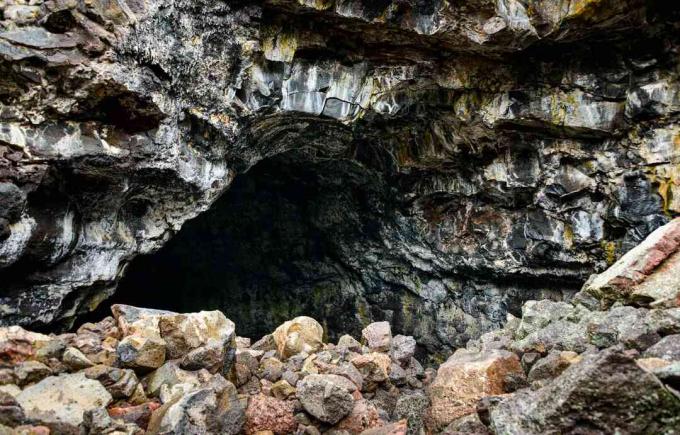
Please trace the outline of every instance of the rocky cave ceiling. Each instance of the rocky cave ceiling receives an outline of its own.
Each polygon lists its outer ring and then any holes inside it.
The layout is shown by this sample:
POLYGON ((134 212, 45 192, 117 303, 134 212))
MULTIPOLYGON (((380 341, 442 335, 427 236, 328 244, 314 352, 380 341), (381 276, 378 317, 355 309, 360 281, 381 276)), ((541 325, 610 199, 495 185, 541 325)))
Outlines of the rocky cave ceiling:
POLYGON ((458 346, 501 323, 527 299, 570 297, 593 271, 601 270, 680 210, 680 101, 678 9, 664 1, 384 1, 255 1, 151 0, 130 2, 45 2, 5 17, 0 44, 0 310, 1 324, 67 325, 111 296, 120 281, 120 297, 142 298, 149 305, 182 304, 182 310, 218 307, 255 336, 296 314, 311 313, 335 331, 350 332, 373 320, 391 319, 396 330, 414 336, 428 352, 458 346))

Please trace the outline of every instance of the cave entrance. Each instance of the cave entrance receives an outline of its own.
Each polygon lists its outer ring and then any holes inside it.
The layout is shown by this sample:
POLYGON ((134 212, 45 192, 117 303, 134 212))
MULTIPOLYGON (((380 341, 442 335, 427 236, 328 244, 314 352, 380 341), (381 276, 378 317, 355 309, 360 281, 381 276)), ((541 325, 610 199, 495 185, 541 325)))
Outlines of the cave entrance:
POLYGON ((239 335, 258 338, 274 330, 280 323, 300 315, 309 315, 323 322, 330 339, 337 338, 336 333, 360 332, 363 320, 371 317, 361 281, 345 257, 352 251, 375 243, 378 232, 378 217, 384 213, 384 183, 358 162, 348 159, 312 161, 299 152, 288 152, 262 161, 236 179, 220 199, 206 212, 184 225, 181 231, 156 253, 135 258, 128 267, 115 294, 106 304, 121 303, 184 312, 219 309, 237 324, 239 335))

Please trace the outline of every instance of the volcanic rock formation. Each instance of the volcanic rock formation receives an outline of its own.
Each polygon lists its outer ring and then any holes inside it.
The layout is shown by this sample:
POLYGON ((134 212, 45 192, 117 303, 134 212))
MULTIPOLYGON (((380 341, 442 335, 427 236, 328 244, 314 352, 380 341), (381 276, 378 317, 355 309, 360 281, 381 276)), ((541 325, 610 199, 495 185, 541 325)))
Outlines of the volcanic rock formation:
MULTIPOLYGON (((680 151, 679 12, 673 2, 646 0, 427 0, 423 1, 315 0, 91 0, 3 0, 0 4, 0 323, 65 326, 112 295, 132 258, 156 251, 181 229, 184 222, 214 208, 188 225, 163 255, 204 264, 212 258, 214 282, 176 287, 179 294, 207 288, 211 306, 222 309, 254 335, 306 310, 336 333, 358 331, 373 320, 389 320, 397 332, 411 335, 431 353, 456 347, 500 325, 528 299, 569 299, 593 271, 599 272, 680 211, 680 151), (278 313, 257 329, 256 324, 273 311, 278 313)), ((158 296, 172 288, 140 286, 149 280, 137 271, 128 287, 158 296)))

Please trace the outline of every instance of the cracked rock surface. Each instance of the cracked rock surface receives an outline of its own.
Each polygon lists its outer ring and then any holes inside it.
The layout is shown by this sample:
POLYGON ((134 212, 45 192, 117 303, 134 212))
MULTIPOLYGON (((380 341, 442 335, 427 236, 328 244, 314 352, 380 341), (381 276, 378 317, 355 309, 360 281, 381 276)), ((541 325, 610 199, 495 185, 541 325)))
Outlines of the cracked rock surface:
MULTIPOLYGON (((323 322, 338 317, 329 307, 343 307, 347 315, 334 331, 357 333, 371 321, 390 320, 396 332, 412 335, 429 353, 452 349, 500 325, 528 299, 569 299, 593 272, 600 271, 680 212, 680 105, 678 8, 669 2, 634 0, 488 0, 460 1, 276 0, 258 1, 156 0, 80 1, 3 0, 0 9, 0 323, 66 326, 110 296, 133 257, 157 251, 189 220, 205 211, 229 217, 234 202, 216 202, 236 178, 263 187, 244 202, 266 206, 266 195, 306 188, 308 209, 291 200, 289 221, 302 236, 309 230, 322 244, 315 252, 293 251, 295 275, 274 261, 261 277, 244 279, 224 291, 245 320, 260 319, 268 304, 246 298, 282 284, 274 305, 318 299, 313 315, 323 322)), ((243 239, 262 239, 254 258, 286 258, 285 238, 266 227, 258 234, 258 213, 244 221, 243 239)), ((268 330, 299 313, 292 309, 265 324, 268 330)), ((253 262, 245 261, 235 267, 252 272, 253 262)), ((216 223, 216 239, 224 228, 230 226, 216 223)))

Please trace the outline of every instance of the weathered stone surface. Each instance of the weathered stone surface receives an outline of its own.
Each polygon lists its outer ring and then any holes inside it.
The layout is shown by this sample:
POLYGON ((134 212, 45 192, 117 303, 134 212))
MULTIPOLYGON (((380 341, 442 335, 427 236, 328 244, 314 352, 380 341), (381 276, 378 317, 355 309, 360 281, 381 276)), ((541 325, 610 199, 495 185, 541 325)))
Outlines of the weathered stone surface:
POLYGON ((408 435, 419 435, 425 431, 425 420, 427 416, 427 409, 430 405, 430 401, 426 394, 418 391, 408 394, 401 394, 397 399, 393 413, 394 418, 398 420, 405 419, 408 424, 408 435))
POLYGON ((670 361, 680 361, 680 334, 673 334, 665 337, 645 351, 643 355, 649 358, 658 358, 670 361))
POLYGON ((149 370, 159 368, 165 362, 166 356, 166 342, 158 338, 133 335, 125 337, 118 345, 117 352, 119 359, 123 365, 134 369, 149 370))
POLYGON ((416 350, 416 342, 414 338, 409 336, 397 335, 391 340, 390 357, 405 367, 410 362, 414 355, 416 350))
POLYGON ((255 434, 262 431, 270 431, 276 434, 285 434, 294 432, 297 424, 293 414, 293 409, 288 403, 277 399, 260 395, 256 395, 249 399, 246 414, 246 420, 244 429, 247 434, 255 434))
POLYGON ((121 4, 97 0, 90 2, 5 3, 0 52, 9 74, 4 75, 0 143, 0 258, 3 323, 67 324, 111 295, 133 257, 155 251, 244 177, 258 185, 243 202, 255 206, 252 213, 224 204, 237 219, 224 219, 183 250, 191 255, 160 268, 137 266, 136 272, 156 275, 149 285, 122 284, 140 297, 152 298, 178 287, 185 296, 167 298, 168 304, 198 303, 223 290, 197 280, 231 282, 234 297, 213 299, 227 314, 259 335, 285 320, 306 313, 327 324, 333 341, 337 330, 355 333, 376 319, 394 319, 395 333, 411 334, 427 352, 450 351, 500 324, 528 298, 568 298, 590 273, 601 270, 678 212, 677 153, 674 146, 678 108, 676 13, 662 2, 573 1, 558 7, 550 2, 475 2, 462 8, 445 2, 343 2, 245 1, 222 3, 173 0, 167 9, 154 0, 121 4), (223 258, 225 251, 238 261, 210 262, 204 258, 223 258))
POLYGON ((131 397, 135 392, 139 384, 139 380, 134 372, 128 369, 123 369, 101 365, 97 365, 86 369, 82 372, 90 379, 97 380, 104 386, 114 399, 125 399, 131 397))
POLYGON ((346 431, 351 434, 360 434, 365 431, 374 428, 383 426, 385 424, 381 419, 375 406, 365 399, 354 401, 354 405, 350 413, 337 423, 334 427, 335 430, 346 431))
POLYGON ((407 423, 404 419, 400 421, 395 423, 388 424, 384 426, 375 428, 369 429, 363 432, 362 431, 362 435, 407 435, 407 423))
POLYGON ((505 351, 496 350, 479 353, 470 353, 464 352, 454 355, 446 362, 439 367, 436 377, 429 390, 429 397, 431 402, 430 415, 433 430, 441 430, 458 418, 475 412, 477 401, 485 396, 504 394, 508 391, 506 385, 508 375, 516 374, 520 376, 524 374, 516 354, 505 351))
POLYGON ((307 376, 297 384, 297 396, 305 410, 316 418, 326 423, 335 424, 350 413, 354 407, 354 399, 351 393, 356 390, 356 386, 352 382, 347 379, 336 375, 329 374, 325 375, 311 375, 307 376))
POLYGON ((584 357, 581 362, 570 367, 551 384, 534 392, 526 391, 516 393, 491 410, 491 428, 498 433, 515 433, 536 434, 550 432, 568 432, 586 428, 598 431, 610 431, 613 427, 622 432, 637 433, 645 432, 664 433, 677 428, 680 405, 680 400, 671 393, 652 375, 639 368, 631 358, 625 356, 619 351, 612 349, 584 357))
POLYGON ((155 434, 172 434, 191 433, 200 434, 219 433, 219 428, 214 418, 214 413, 217 407, 217 399, 215 391, 211 389, 200 389, 176 398, 154 411, 148 426, 148 433, 155 434))
POLYGON ((376 384, 386 381, 389 377, 391 366, 391 360, 386 354, 374 352, 357 356, 351 359, 351 363, 356 367, 363 378, 365 388, 374 389, 376 384))
POLYGON ((112 397, 109 393, 99 382, 89 379, 82 373, 75 373, 49 377, 36 384, 27 387, 15 398, 25 412, 27 417, 57 430, 63 430, 67 432, 76 432, 79 426, 83 424, 83 413, 89 410, 106 407, 112 401, 112 397))
POLYGON ((676 273, 680 263, 680 219, 675 219, 652 233, 644 242, 630 251, 605 272, 590 279, 584 286, 582 291, 599 299, 605 306, 617 301, 652 306, 674 307, 680 305, 680 279, 676 273))
POLYGON ((533 383, 550 380, 551 380, 558 376, 571 365, 580 361, 580 357, 577 353, 569 351, 552 351, 545 357, 537 361, 532 367, 528 374, 528 382, 533 383))
POLYGON ((121 420, 127 423, 132 423, 142 429, 146 430, 153 412, 161 406, 156 402, 149 402, 140 405, 128 406, 113 406, 108 409, 108 413, 112 418, 121 420))
POLYGON ((320 349, 322 344, 323 328, 317 321, 311 318, 302 316, 286 322, 281 325, 274 331, 273 336, 279 356, 284 359, 303 352, 309 353, 320 349))
POLYGON ((368 347, 373 351, 379 352, 384 351, 388 351, 390 348, 392 340, 392 334, 389 322, 384 321, 382 322, 377 322, 370 324, 362 330, 362 337, 368 347))

